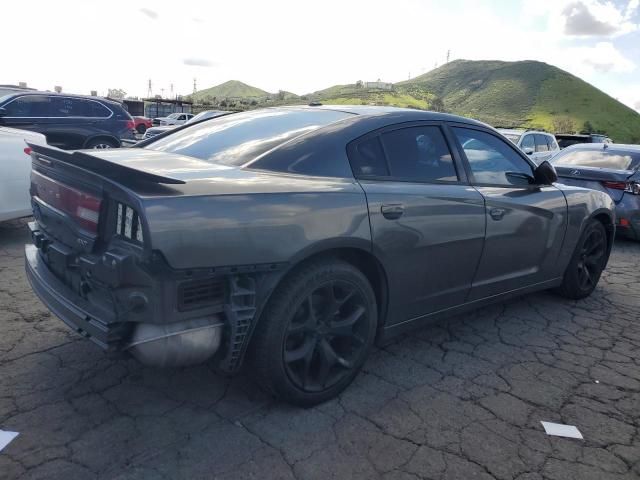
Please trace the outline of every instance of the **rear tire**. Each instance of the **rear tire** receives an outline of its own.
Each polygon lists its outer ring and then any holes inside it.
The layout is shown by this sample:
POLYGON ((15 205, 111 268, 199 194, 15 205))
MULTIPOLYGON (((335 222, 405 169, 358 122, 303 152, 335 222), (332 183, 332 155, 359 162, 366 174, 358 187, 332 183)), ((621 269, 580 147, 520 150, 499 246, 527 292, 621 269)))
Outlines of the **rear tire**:
POLYGON ((143 134, 146 132, 147 128, 145 124, 139 124, 136 129, 139 134, 143 134))
POLYGON ((565 272, 562 284, 556 291, 564 297, 577 300, 587 297, 593 292, 606 265, 607 259, 607 236, 605 228, 601 222, 591 219, 579 239, 570 262, 565 272))
POLYGON ((377 326, 377 312, 376 299, 370 284, 362 272, 350 264, 336 259, 326 259, 307 264, 286 277, 275 291, 261 317, 253 336, 252 354, 253 372, 258 382, 281 399, 298 406, 311 406, 335 397, 351 383, 362 367, 373 345, 377 326))

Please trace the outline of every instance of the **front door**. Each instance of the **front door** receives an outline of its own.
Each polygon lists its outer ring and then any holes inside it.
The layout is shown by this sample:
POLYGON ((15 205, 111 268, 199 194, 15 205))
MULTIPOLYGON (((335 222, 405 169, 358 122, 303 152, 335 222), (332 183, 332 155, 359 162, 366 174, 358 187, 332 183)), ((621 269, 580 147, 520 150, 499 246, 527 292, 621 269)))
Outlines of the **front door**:
POLYGON ((485 228, 484 201, 481 194, 465 182, 466 175, 451 153, 440 126, 436 124, 415 125, 389 128, 369 135, 349 146, 349 155, 353 170, 367 196, 374 251, 383 264, 388 277, 389 291, 388 325, 405 321, 463 303, 469 292, 482 250, 485 228))
POLYGON ((557 271, 555 267, 564 237, 567 221, 567 202, 561 191, 552 186, 535 184, 533 166, 509 144, 489 131, 458 126, 451 128, 465 155, 472 183, 485 199, 486 233, 484 249, 468 300, 475 300, 537 284, 553 279, 557 271))

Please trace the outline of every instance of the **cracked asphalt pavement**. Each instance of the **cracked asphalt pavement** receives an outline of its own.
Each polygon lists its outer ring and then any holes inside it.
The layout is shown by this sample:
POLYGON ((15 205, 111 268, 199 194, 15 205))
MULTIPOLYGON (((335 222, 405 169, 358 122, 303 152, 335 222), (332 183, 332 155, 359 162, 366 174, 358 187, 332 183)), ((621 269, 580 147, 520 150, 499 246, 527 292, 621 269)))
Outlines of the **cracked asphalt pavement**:
POLYGON ((594 295, 576 303, 545 292, 484 309, 424 328, 374 352, 361 375, 338 399, 305 411, 273 401, 245 376, 228 379, 216 375, 209 366, 168 370, 146 369, 133 360, 104 354, 97 346, 73 333, 41 304, 32 293, 23 272, 22 249, 28 238, 24 221, 0 224, 0 429, 21 432, 0 454, 0 479, 211 479, 251 478, 304 479, 452 479, 585 480, 640 479, 640 244, 618 239, 608 267, 594 295), (578 426, 585 440, 546 436, 540 420, 578 426))

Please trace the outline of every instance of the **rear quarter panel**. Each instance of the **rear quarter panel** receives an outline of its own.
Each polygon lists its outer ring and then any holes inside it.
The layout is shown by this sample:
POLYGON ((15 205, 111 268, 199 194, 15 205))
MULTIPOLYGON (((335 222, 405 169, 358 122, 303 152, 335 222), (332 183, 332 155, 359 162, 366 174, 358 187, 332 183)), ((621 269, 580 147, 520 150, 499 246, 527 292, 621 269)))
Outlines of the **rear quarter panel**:
POLYGON ((320 188, 309 188, 310 191, 287 191, 153 198, 145 199, 144 206, 151 239, 151 248, 161 251, 172 268, 191 268, 250 265, 296 261, 315 251, 334 246, 349 246, 371 249, 371 243, 367 204, 362 190, 356 183, 324 179, 320 188))

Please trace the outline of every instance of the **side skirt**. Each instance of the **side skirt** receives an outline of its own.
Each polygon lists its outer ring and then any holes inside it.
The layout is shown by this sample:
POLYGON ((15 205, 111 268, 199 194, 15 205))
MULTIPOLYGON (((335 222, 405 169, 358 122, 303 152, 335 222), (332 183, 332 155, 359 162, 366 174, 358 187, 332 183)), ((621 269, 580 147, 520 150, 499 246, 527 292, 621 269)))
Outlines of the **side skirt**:
POLYGON ((378 345, 383 345, 397 336, 417 328, 423 327, 444 318, 450 317, 480 308, 489 305, 505 301, 515 297, 521 296, 526 294, 557 287, 562 283, 562 276, 554 279, 499 294, 459 305, 434 312, 395 324, 386 326, 377 340, 378 345))

